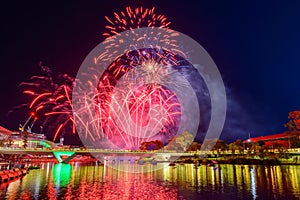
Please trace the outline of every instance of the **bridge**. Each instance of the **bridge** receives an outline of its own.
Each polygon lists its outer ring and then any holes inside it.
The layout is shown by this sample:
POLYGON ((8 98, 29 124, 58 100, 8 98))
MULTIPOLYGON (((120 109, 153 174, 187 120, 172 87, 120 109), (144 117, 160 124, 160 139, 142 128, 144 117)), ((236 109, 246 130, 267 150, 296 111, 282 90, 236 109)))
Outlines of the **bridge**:
MULTIPOLYGON (((38 148, 16 148, 0 147, 0 154, 23 155, 29 154, 32 155, 54 155, 58 162, 62 163, 66 163, 68 162, 77 155, 90 155, 97 156, 97 158, 102 157, 117 157, 115 158, 122 157, 124 158, 129 157, 140 157, 138 158, 150 157, 154 158, 158 160, 162 160, 167 161, 174 160, 180 157, 192 157, 196 156, 198 157, 211 156, 220 155, 218 156, 239 155, 247 155, 249 151, 243 150, 245 151, 237 151, 233 152, 229 150, 223 151, 202 151, 180 152, 163 150, 151 151, 129 150, 122 150, 100 149, 87 149, 89 150, 81 149, 66 149, 60 148, 62 149, 38 148)), ((295 148, 293 149, 287 149, 284 153, 288 154, 292 156, 300 156, 300 148, 295 148)), ((278 149, 270 150, 269 151, 275 154, 281 153, 278 149)))
POLYGON ((27 149, 21 148, 0 148, 0 154, 25 155, 29 154, 32 155, 54 155, 58 162, 66 163, 77 155, 91 155, 99 157, 141 157, 139 158, 146 157, 158 157, 161 159, 168 160, 172 157, 177 158, 181 156, 194 156, 196 152, 187 152, 179 153, 181 152, 159 151, 140 151, 128 150, 94 149, 83 150, 81 149, 60 149, 38 148, 25 148, 27 149), (62 157, 67 157, 65 159, 62 157))

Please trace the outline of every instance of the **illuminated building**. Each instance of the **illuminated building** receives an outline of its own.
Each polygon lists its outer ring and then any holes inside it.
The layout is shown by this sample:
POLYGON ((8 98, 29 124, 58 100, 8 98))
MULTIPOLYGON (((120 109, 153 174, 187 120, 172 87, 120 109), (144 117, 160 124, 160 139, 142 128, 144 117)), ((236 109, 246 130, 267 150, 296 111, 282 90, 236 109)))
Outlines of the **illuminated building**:
POLYGON ((1 126, 0 127, 0 139, 8 139, 9 137, 12 133, 13 132, 1 126))
POLYGON ((4 128, 1 125, 0 128, 0 139, 4 139, 9 140, 7 141, 5 146, 8 146, 12 148, 19 148, 24 147, 24 142, 26 136, 27 143, 27 148, 53 148, 56 146, 53 142, 46 140, 46 136, 43 134, 39 134, 28 132, 21 132, 23 131, 18 132, 14 132, 4 128))
POLYGON ((266 146, 271 146, 278 145, 286 147, 290 147, 291 146, 291 142, 296 139, 300 139, 300 137, 299 133, 286 131, 286 132, 279 134, 275 134, 271 135, 263 136, 252 138, 250 138, 242 142, 247 143, 264 142, 266 146))

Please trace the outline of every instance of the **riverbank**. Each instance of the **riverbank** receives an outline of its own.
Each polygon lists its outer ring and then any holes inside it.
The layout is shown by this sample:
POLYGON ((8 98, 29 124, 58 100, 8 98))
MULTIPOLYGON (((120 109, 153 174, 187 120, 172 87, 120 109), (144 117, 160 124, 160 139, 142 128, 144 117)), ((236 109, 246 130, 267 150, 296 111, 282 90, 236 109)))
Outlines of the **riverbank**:
POLYGON ((300 165, 300 162, 296 162, 299 160, 290 159, 278 158, 269 158, 249 157, 229 157, 227 158, 221 157, 217 158, 181 158, 173 162, 175 163, 198 164, 209 164, 214 163, 225 164, 252 165, 300 165))

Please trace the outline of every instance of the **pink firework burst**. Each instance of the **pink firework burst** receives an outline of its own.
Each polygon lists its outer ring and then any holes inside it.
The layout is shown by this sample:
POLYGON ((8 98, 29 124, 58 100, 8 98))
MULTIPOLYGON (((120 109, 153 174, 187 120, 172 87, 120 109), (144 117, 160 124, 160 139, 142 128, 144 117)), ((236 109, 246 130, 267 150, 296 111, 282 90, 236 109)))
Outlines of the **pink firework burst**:
MULTIPOLYGON (((180 123, 181 111, 180 104, 176 96, 166 85, 182 85, 181 82, 175 82, 173 79, 174 65, 177 65, 172 55, 166 51, 158 51, 154 49, 141 49, 141 50, 129 52, 119 58, 106 69, 98 83, 97 92, 95 96, 95 105, 100 125, 103 130, 101 133, 113 143, 121 148, 132 149, 138 149, 141 143, 159 139, 165 143, 177 133, 180 123)), ((97 136, 100 138, 104 136, 97 136)))

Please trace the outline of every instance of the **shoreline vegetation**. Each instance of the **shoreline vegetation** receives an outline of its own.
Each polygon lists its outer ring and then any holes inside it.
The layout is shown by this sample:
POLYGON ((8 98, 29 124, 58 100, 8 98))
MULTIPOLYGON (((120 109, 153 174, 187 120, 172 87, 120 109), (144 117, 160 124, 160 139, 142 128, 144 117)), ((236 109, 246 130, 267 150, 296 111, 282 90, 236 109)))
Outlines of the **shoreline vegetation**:
POLYGON ((256 152, 248 152, 244 154, 239 153, 235 154, 234 153, 230 154, 226 154, 218 152, 214 154, 208 155, 199 154, 195 153, 193 157, 181 157, 173 162, 175 163, 179 163, 202 164, 210 164, 215 163, 221 164, 254 165, 300 165, 299 158, 300 160, 300 149, 294 149, 291 151, 285 151, 276 153, 267 151, 255 153, 256 152))
MULTIPOLYGON (((163 161, 157 160, 152 157, 147 157, 141 158, 135 162, 129 162, 132 164, 136 163, 139 164, 148 164, 146 163, 154 164, 161 163, 184 164, 206 165, 217 164, 221 164, 244 165, 300 165, 300 163, 296 157, 288 156, 284 158, 278 156, 268 157, 264 157, 254 156, 250 157, 246 156, 219 156, 215 155, 215 157, 204 157, 203 155, 195 154, 192 156, 184 156, 180 157, 175 160, 168 160, 163 161)), ((47 162, 58 163, 58 162, 55 158, 51 159, 28 159, 28 158, 21 161, 30 169, 39 169, 38 164, 43 162, 47 162)), ((101 164, 96 158, 91 157, 87 158, 88 156, 84 159, 75 159, 70 161, 69 163, 77 163, 75 162, 84 163, 96 163, 101 164)), ((7 164, 8 167, 8 163, 17 163, 9 160, 8 159, 7 164)), ((122 162, 126 163, 126 159, 122 162)), ((3 165, 2 168, 3 170, 3 165)))
POLYGON ((199 159, 179 159, 175 161, 174 162, 174 163, 179 164, 199 164, 203 165, 218 164, 223 164, 242 165, 300 165, 300 163, 296 163, 292 161, 286 160, 283 161, 283 160, 276 158, 266 158, 262 159, 250 158, 230 158, 212 159, 201 158, 199 159))

